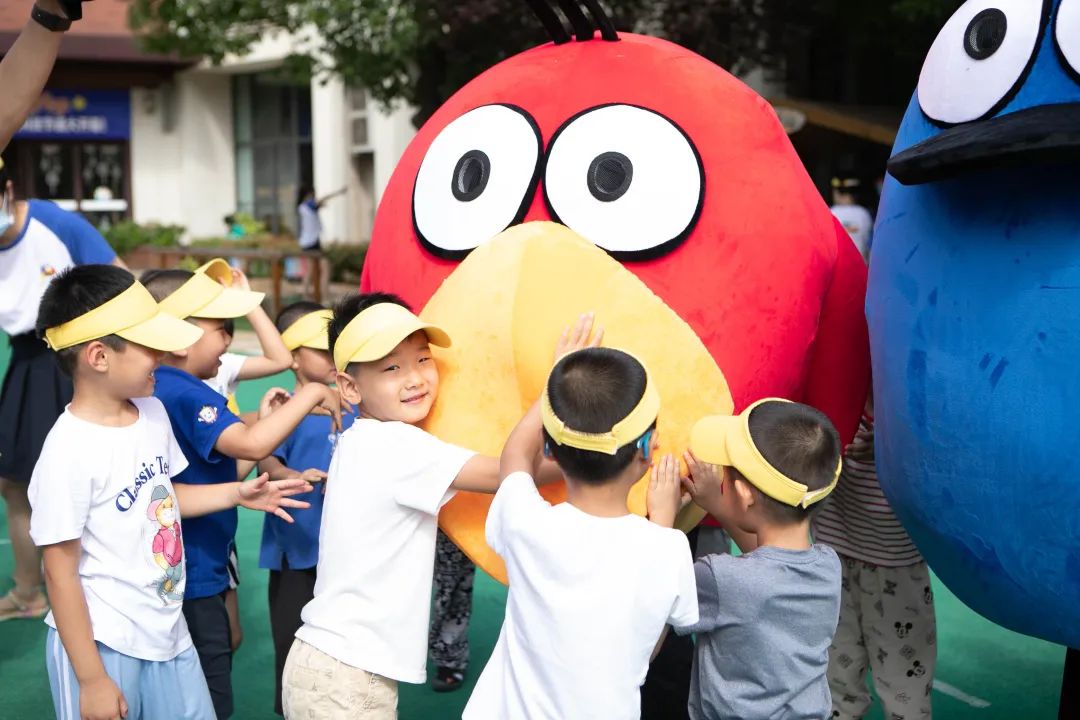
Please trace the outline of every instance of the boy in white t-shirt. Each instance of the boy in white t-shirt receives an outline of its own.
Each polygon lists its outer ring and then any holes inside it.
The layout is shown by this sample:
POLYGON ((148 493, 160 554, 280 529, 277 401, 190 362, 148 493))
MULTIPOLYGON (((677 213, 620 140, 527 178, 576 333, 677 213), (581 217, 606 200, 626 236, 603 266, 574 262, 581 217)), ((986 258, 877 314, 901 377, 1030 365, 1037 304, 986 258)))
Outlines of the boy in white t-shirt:
POLYGON ((329 328, 329 345, 337 371, 337 384, 343 399, 358 408, 358 420, 339 438, 330 467, 319 539, 320 548, 314 597, 302 610, 303 626, 298 630, 283 671, 283 709, 286 718, 383 720, 397 718, 397 682, 424 683, 438 511, 459 490, 494 492, 498 485, 498 460, 444 442, 415 426, 426 417, 437 397, 440 376, 428 344, 447 347, 451 340, 443 330, 420 321, 397 296, 378 293, 350 297, 336 306, 329 328))
POLYGON ((698 609, 691 553, 685 534, 672 528, 676 514, 690 498, 683 498, 677 461, 667 455, 654 465, 647 500, 649 520, 627 512, 627 499, 631 486, 649 470, 651 454, 656 451, 656 423, 661 401, 641 362, 620 350, 591 347, 564 356, 552 370, 540 405, 528 413, 511 435, 501 456, 502 483, 487 516, 486 539, 506 563, 510 586, 503 629, 463 715, 468 720, 599 718, 610 720, 641 717, 639 689, 668 625, 682 626, 698 621, 698 609), (532 478, 540 451, 553 457, 566 479, 567 503, 551 507, 537 491, 532 478))
POLYGON ((247 483, 207 486, 173 486, 170 478, 187 467, 162 404, 152 397, 155 370, 163 352, 180 350, 194 343, 203 331, 161 312, 149 292, 124 269, 102 265, 84 265, 68 270, 57 277, 43 295, 36 328, 56 354, 60 368, 74 380, 74 398, 49 433, 30 482, 31 536, 43 550, 45 573, 53 609, 49 616, 46 661, 57 718, 206 719, 215 717, 209 693, 181 608, 187 578, 180 515, 190 517, 240 505, 288 517, 282 508, 308 505, 285 497, 311 488, 301 480, 268 483, 265 476, 247 483))

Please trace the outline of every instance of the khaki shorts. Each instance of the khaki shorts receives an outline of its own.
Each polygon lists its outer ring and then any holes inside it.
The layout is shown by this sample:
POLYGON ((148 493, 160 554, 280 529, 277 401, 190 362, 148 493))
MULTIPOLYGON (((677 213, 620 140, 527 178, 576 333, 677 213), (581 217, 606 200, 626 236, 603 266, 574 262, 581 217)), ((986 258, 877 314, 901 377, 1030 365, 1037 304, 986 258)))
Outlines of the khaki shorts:
POLYGON ((396 720, 398 693, 396 681, 351 666, 341 662, 296 638, 293 643, 284 667, 282 682, 282 701, 285 718, 293 720, 396 720))

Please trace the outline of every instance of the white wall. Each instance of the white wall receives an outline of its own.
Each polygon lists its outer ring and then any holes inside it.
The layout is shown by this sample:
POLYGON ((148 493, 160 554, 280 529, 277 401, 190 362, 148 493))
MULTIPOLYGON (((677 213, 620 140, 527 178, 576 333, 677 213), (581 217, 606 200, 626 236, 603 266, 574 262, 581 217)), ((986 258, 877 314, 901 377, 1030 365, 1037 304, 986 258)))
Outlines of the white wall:
POLYGON ((410 119, 415 113, 414 109, 403 104, 393 108, 388 113, 375 102, 370 107, 370 123, 369 128, 375 153, 375 174, 376 204, 380 198, 401 156, 417 132, 410 119))
POLYGON ((132 128, 131 147, 133 219, 137 222, 179 224, 187 228, 186 239, 224 235, 224 216, 236 210, 231 88, 228 76, 192 70, 176 74, 172 88, 132 90, 132 128))
MULTIPOLYGON (((350 186, 347 114, 345 89, 340 80, 335 79, 325 83, 311 82, 313 178, 316 195, 320 197, 350 186)), ((330 199, 319 212, 323 230, 321 238, 324 243, 346 242, 353 239, 349 219, 349 194, 330 199)))
POLYGON ((399 159, 416 132, 410 121, 412 113, 408 108, 400 108, 387 112, 373 102, 368 103, 368 128, 371 151, 368 157, 352 155, 347 90, 340 80, 334 79, 324 83, 313 80, 312 89, 314 187, 320 196, 346 187, 347 193, 328 202, 320 212, 323 228, 322 241, 332 243, 365 241, 369 239, 376 205, 399 159))
MULTIPOLYGON (((236 210, 236 177, 231 86, 232 75, 272 69, 297 45, 287 34, 276 33, 259 42, 247 56, 227 58, 220 68, 204 64, 174 77, 172 126, 163 121, 169 110, 161 90, 141 89, 132 90, 132 136, 131 140, 133 215, 135 222, 180 224, 187 228, 186 239, 222 235, 225 230, 222 217, 236 210)), ((316 80, 311 85, 314 181, 317 194, 323 195, 346 186, 348 193, 329 202, 321 212, 324 242, 357 242, 369 240, 375 205, 415 131, 410 120, 413 110, 400 106, 388 112, 374 103, 369 103, 369 137, 372 150, 370 157, 352 156, 346 90, 336 78, 324 84, 316 80)))

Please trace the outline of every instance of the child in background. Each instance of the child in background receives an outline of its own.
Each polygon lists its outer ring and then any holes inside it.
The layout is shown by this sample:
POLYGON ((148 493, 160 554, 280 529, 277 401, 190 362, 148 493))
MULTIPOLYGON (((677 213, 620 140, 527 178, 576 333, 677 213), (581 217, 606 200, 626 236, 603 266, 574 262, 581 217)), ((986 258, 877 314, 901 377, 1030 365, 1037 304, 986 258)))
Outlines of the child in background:
MULTIPOLYGON (((281 678, 287 656, 297 630, 302 625, 301 610, 313 598, 319 552, 319 534, 324 495, 321 487, 300 498, 310 503, 310 509, 295 515, 295 523, 289 524, 268 516, 264 521, 259 566, 269 570, 269 617, 274 646, 276 687, 274 709, 277 714, 283 714, 281 703, 281 678)), ((312 383, 332 386, 336 381, 336 370, 328 349, 328 325, 333 313, 317 303, 302 301, 285 307, 277 317, 276 326, 292 355, 292 369, 296 379, 295 392, 312 383)), ((302 477, 312 482, 325 480, 339 435, 333 428, 330 416, 308 415, 274 453, 259 464, 261 471, 268 473, 271 479, 302 477)), ((350 428, 355 415, 343 414, 342 430, 350 428)))
MULTIPOLYGON (((671 527, 683 503, 677 461, 668 455, 655 464, 647 497, 649 520, 627 512, 629 489, 650 469, 650 458, 658 446, 655 427, 661 401, 641 362, 619 350, 593 347, 567 354, 553 368, 542 399, 513 430, 501 457, 500 474, 504 477, 487 516, 486 540, 506 563, 510 587, 501 635, 463 714, 466 720, 597 718, 634 720, 641 715, 639 689, 669 624, 689 626, 698 620, 693 563, 686 535, 671 527), (537 492, 533 478, 540 455, 551 455, 566 478, 567 502, 553 507, 537 492)), ((579 341, 588 342, 588 327, 579 341)))
MULTIPOLYGON (((201 485, 233 482, 248 472, 253 463, 270 455, 311 411, 320 406, 333 414, 336 424, 340 422, 340 401, 334 389, 311 383, 269 415, 269 403, 285 391, 273 389, 263 399, 259 420, 248 426, 227 409, 225 399, 202 382, 215 374, 227 344, 223 320, 247 315, 262 301, 263 295, 225 286, 208 274, 218 260, 193 273, 181 270, 153 271, 144 275, 144 285, 160 302, 163 311, 194 324, 205 331, 197 343, 184 350, 167 354, 158 372, 155 394, 166 407, 179 444, 190 464, 175 482, 201 485), (238 470, 237 460, 250 461, 251 465, 238 470)), ((223 510, 186 523, 188 587, 183 609, 209 686, 218 720, 226 720, 233 712, 231 680, 232 653, 231 632, 225 598, 229 585, 228 554, 237 526, 236 510, 223 510)))
POLYGON ((416 426, 427 416, 439 392, 439 370, 428 345, 449 346, 451 340, 443 330, 421 321, 394 295, 377 293, 350 297, 336 306, 329 330, 329 345, 342 398, 358 408, 358 419, 339 439, 327 480, 314 599, 302 609, 303 624, 289 652, 283 675, 283 707, 286 718, 396 719, 397 682, 425 683, 426 655, 438 511, 460 490, 494 493, 498 483, 498 459, 445 443, 416 426))
MULTIPOLYGON (((263 378, 282 372, 292 364, 292 358, 273 323, 260 303, 246 316, 258 339, 263 352, 263 356, 251 356, 227 352, 222 355, 220 365, 216 375, 205 382, 213 389, 227 399, 227 408, 237 416, 241 415, 235 395, 239 381, 263 378)), ((228 563, 229 585, 225 598, 226 607, 229 614, 231 647, 234 653, 242 643, 243 635, 238 603, 239 565, 235 542, 230 546, 228 563)), ((205 266, 205 272, 227 287, 234 287, 243 291, 250 291, 249 281, 242 271, 228 266, 224 261, 215 260, 205 266)), ((235 321, 228 317, 223 324, 230 346, 235 332, 235 321)))
POLYGON ((869 397, 855 442, 846 449, 842 478, 830 502, 814 518, 812 525, 815 541, 834 547, 842 561, 842 588, 839 626, 829 653, 828 677, 832 694, 833 718, 856 720, 866 715, 871 703, 866 674, 869 668, 886 716, 892 720, 930 719, 931 715, 931 692, 936 661, 936 621, 928 566, 894 514, 877 481, 874 453, 873 396, 869 397))
POLYGON ((265 476, 253 481, 210 486, 174 486, 170 480, 187 466, 161 402, 151 397, 155 369, 163 351, 178 351, 196 342, 202 330, 160 312, 151 295, 126 270, 104 265, 85 265, 60 273, 43 295, 37 327, 55 353, 59 368, 74 380, 74 399, 50 431, 28 489, 33 509, 30 534, 43 549, 46 577, 54 610, 49 614, 46 661, 57 718, 212 719, 212 703, 181 608, 186 583, 181 508, 185 519, 241 505, 286 516, 281 506, 302 507, 307 504, 284 497, 310 487, 298 480, 267 484, 265 476))
POLYGON ((833 491, 840 471, 840 440, 828 417, 807 406, 773 398, 756 402, 738 416, 712 416, 697 422, 691 433, 691 452, 686 457, 691 476, 685 482, 696 503, 719 520, 746 554, 739 556, 711 554, 695 562, 700 621, 676 631, 697 634, 696 655, 691 680, 690 717, 696 719, 761 718, 783 717, 787 720, 820 720, 832 713, 827 673, 829 647, 836 629, 840 602, 840 562, 832 548, 810 542, 810 510, 833 491))
MULTIPOLYGON (((253 356, 227 352, 222 355, 220 367, 214 377, 206 381, 209 386, 228 399, 228 408, 235 414, 240 415, 235 396, 239 381, 270 377, 291 367, 293 359, 273 322, 259 303, 246 317, 259 342, 263 355, 253 356)), ((240 290, 250 292, 250 285, 245 273, 230 267, 223 260, 216 260, 206 265, 206 273, 227 287, 234 287, 240 290)), ((230 346, 235 332, 235 320, 227 318, 224 326, 230 346)))

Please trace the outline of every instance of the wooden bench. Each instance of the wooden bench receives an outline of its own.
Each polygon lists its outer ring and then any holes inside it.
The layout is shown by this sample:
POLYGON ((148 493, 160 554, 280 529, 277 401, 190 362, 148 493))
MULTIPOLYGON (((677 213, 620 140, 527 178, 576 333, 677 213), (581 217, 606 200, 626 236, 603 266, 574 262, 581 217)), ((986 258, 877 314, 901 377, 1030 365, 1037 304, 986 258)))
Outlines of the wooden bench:
POLYGON ((308 259, 311 270, 310 283, 312 301, 322 304, 323 288, 323 279, 328 278, 329 272, 327 260, 322 253, 314 251, 282 249, 238 248, 228 246, 195 248, 179 246, 166 248, 149 246, 141 246, 135 253, 144 257, 152 257, 160 269, 176 268, 184 257, 193 257, 200 263, 219 257, 227 259, 237 258, 241 261, 241 269, 246 275, 249 262, 253 260, 268 262, 270 269, 270 274, 272 309, 271 317, 276 317, 282 307, 281 299, 285 260, 289 258, 308 259))

